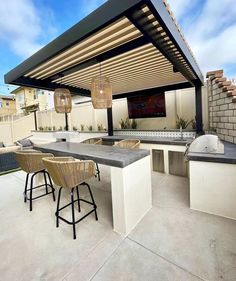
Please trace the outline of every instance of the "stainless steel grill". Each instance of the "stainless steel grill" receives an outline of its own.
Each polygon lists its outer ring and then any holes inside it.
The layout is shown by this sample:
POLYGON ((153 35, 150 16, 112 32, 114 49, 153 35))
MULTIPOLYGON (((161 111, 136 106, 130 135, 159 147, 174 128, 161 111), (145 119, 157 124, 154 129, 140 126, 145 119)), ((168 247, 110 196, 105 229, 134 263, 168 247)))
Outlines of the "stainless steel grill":
POLYGON ((207 153, 220 154, 224 154, 224 143, 220 140, 218 136, 214 135, 207 134, 197 138, 193 141, 189 147, 188 152, 191 153, 207 153))

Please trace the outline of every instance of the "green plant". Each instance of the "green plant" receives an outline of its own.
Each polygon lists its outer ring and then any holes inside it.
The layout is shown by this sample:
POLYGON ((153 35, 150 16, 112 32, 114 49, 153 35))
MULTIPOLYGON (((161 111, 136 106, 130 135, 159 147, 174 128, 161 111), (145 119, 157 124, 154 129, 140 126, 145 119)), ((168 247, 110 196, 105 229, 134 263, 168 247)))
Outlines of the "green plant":
POLYGON ((183 118, 177 115, 176 125, 177 129, 180 129, 182 126, 182 129, 186 129, 191 122, 193 120, 190 120, 190 121, 183 118))
POLYGON ((45 126, 44 129, 44 131, 48 131, 48 126, 45 126))
POLYGON ((50 125, 48 128, 48 131, 52 131, 52 127, 50 125))
POLYGON ((80 127, 81 131, 85 131, 84 130, 85 125, 83 124, 81 124, 80 127))
POLYGON ((43 131, 44 128, 41 126, 39 126, 39 130, 42 131, 43 131))
POLYGON ((86 127, 89 129, 87 130, 92 131, 93 129, 92 125, 90 125, 86 127))
POLYGON ((78 128, 75 126, 73 126, 72 130, 73 128, 73 131, 78 131, 78 128))
POLYGON ((137 121, 134 119, 132 119, 131 124, 131 128, 133 129, 137 129, 137 121))
POLYGON ((61 125, 58 130, 61 131, 63 131, 61 130, 63 129, 61 125))
POLYGON ((103 131, 104 129, 103 125, 101 124, 99 124, 97 125, 98 131, 103 131))
POLYGON ((56 126, 54 126, 52 127, 53 131, 56 131, 56 126))
POLYGON ((121 129, 136 129, 137 127, 137 121, 134 119, 130 119, 127 117, 124 121, 122 118, 120 122, 119 122, 121 129))
POLYGON ((122 118, 120 122, 119 122, 121 129, 126 129, 126 124, 124 120, 122 118))

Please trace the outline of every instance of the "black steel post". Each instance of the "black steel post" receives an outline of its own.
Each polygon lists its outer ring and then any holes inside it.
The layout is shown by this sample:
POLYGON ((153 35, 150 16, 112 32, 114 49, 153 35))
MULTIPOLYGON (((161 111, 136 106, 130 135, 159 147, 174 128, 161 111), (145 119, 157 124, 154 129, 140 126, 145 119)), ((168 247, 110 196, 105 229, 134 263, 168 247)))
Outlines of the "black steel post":
POLYGON ((197 85, 196 87, 195 85, 195 99, 196 117, 196 133, 199 135, 204 134, 203 127, 202 109, 202 87, 201 85, 197 85))
POLYGON ((113 136, 113 119, 112 112, 112 108, 108 108, 107 110, 107 114, 108 130, 108 134, 109 136, 113 136))
POLYGON ((35 127, 35 131, 37 131, 37 118, 36 111, 34 111, 34 117, 35 127))
POLYGON ((69 130, 68 121, 68 115, 69 114, 65 113, 65 124, 66 122, 65 130, 68 131, 69 130))

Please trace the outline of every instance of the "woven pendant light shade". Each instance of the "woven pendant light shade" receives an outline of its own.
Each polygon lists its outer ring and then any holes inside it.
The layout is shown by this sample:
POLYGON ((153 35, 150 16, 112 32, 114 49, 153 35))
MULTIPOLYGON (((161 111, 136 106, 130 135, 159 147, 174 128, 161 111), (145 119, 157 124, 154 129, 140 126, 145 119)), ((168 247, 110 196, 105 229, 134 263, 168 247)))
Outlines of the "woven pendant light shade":
POLYGON ((102 109, 111 108, 112 106, 112 87, 110 83, 109 78, 101 76, 97 76, 99 77, 94 77, 92 80, 91 91, 92 103, 94 108, 97 109, 102 109))
POLYGON ((70 91, 68 89, 64 88, 56 88, 54 92, 54 101, 55 111, 58 113, 70 113, 72 108, 72 104, 70 91))

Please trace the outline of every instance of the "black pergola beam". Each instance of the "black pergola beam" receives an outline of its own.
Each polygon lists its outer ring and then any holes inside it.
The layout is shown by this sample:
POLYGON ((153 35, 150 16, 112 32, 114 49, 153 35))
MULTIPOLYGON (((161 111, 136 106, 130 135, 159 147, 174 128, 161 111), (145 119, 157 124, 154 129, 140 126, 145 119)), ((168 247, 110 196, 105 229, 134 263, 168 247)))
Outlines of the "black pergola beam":
POLYGON ((113 121, 112 108, 108 108, 107 111, 107 115, 108 131, 108 136, 113 136, 113 121))
POLYGON ((9 72, 4 75, 5 83, 10 84, 20 77, 31 71, 35 68, 44 63, 65 50, 87 38, 93 34, 124 16, 126 11, 134 7, 139 5, 145 1, 143 0, 110 0, 105 3, 97 9, 68 30, 40 50, 15 68, 9 72))
POLYGON ((187 88, 191 88, 192 86, 192 84, 188 82, 184 82, 182 83, 181 83, 170 85, 159 87, 137 91, 125 93, 113 95, 113 100, 118 99, 130 97, 143 96, 148 96, 150 95, 163 93, 169 91, 182 89, 187 88))
POLYGON ((173 20, 170 16, 163 2, 163 0, 148 0, 152 4, 148 6, 152 12, 157 19, 160 24, 167 34, 169 36, 176 47, 185 59, 192 70, 195 74, 197 78, 201 83, 201 85, 204 85, 204 78, 199 68, 192 55, 182 37, 175 24, 173 20))
POLYGON ((96 64, 112 58, 127 52, 135 49, 151 42, 148 38, 142 36, 127 43, 110 50, 95 57, 77 65, 63 71, 59 73, 48 78, 49 80, 53 81, 67 75, 72 74, 76 72, 84 69, 88 67, 92 66, 96 64))
POLYGON ((163 48, 161 40, 154 40, 148 30, 140 24, 138 20, 134 18, 136 17, 133 15, 137 12, 134 10, 135 11, 130 11, 127 16, 128 18, 136 27, 145 37, 150 39, 151 42, 163 55, 165 57, 171 62, 175 69, 183 75, 186 79, 192 83, 192 87, 193 86, 195 85, 191 82, 192 80, 190 76, 188 71, 182 66, 181 66, 176 58, 170 53, 169 53, 163 48))
POLYGON ((57 88, 61 87, 69 89, 72 94, 75 94, 88 97, 91 97, 91 93, 90 90, 70 86, 66 86, 62 84, 52 83, 51 81, 45 80, 40 80, 32 78, 24 77, 20 77, 22 78, 19 78, 15 81, 12 84, 24 87, 27 87, 38 88, 46 90, 53 91, 57 88))
POLYGON ((199 136, 200 135, 204 134, 203 127, 202 107, 202 87, 201 85, 197 85, 195 88, 195 98, 196 116, 196 132, 199 136))
MULTIPOLYGON (((139 8, 143 5, 148 5, 152 12, 157 18, 161 25, 170 37, 193 71, 196 75, 198 80, 203 84, 203 77, 197 65, 179 32, 167 10, 162 0, 109 0, 96 10, 53 41, 5 75, 5 82, 11 84, 15 84, 16 80, 23 76, 37 67, 76 44, 87 38, 110 24, 123 17, 128 17, 131 11, 135 12, 139 8)), ((89 63, 95 63, 95 61, 91 62, 89 63)))

